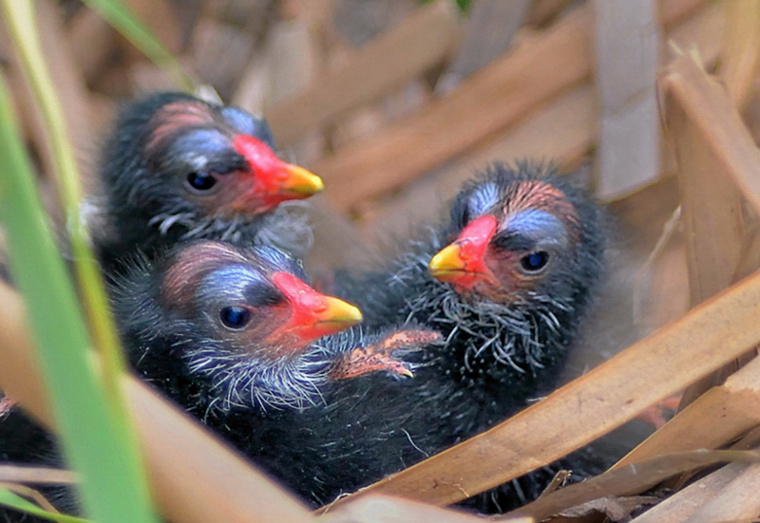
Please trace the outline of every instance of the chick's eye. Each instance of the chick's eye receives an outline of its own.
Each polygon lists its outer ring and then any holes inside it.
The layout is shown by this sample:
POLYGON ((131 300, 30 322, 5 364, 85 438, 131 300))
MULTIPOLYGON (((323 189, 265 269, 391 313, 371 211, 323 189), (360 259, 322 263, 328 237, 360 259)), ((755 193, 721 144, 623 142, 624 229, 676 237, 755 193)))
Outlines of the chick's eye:
POLYGON ((216 178, 210 174, 202 172, 192 172, 187 177, 187 182, 190 187, 198 191, 206 191, 211 189, 217 182, 216 178))
POLYGON ((251 318, 251 314, 249 310, 243 307, 237 306, 224 307, 221 311, 220 316, 223 325, 231 329, 241 329, 247 325, 251 318))
POLYGON ((545 268, 549 260, 549 254, 544 251, 536 251, 524 256, 520 261, 522 267, 525 272, 532 273, 536 273, 545 268))

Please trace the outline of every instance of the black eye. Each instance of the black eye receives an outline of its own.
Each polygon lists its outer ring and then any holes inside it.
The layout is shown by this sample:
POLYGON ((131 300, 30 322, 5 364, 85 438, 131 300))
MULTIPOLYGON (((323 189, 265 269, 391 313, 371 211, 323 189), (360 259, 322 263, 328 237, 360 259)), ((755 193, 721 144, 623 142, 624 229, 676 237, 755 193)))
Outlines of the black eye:
POLYGON ((251 314, 249 310, 243 307, 237 306, 229 306, 223 308, 221 311, 220 316, 222 323, 227 327, 233 329, 241 329, 251 320, 251 314))
POLYGON ((524 256, 520 261, 522 267, 526 272, 535 273, 542 270, 547 264, 549 260, 549 254, 544 251, 536 251, 524 256))
POLYGON ((189 173, 187 180, 188 184, 194 189, 200 191, 206 191, 211 189, 217 182, 215 178, 211 175, 207 173, 199 172, 189 173))

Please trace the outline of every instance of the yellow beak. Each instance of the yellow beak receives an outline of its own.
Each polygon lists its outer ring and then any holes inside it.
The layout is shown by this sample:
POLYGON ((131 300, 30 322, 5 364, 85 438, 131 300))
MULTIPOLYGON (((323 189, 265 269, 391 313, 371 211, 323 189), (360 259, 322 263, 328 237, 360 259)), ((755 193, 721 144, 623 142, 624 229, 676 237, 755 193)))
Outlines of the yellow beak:
POLYGON ((333 333, 341 331, 359 323, 363 321, 363 316, 358 308, 340 299, 329 296, 323 296, 325 308, 316 313, 317 322, 314 327, 325 333, 333 333))
POLYGON ((282 192, 292 193, 301 197, 307 197, 322 191, 325 188, 322 179, 304 168, 291 164, 286 164, 283 169, 288 173, 288 177, 282 184, 280 188, 282 192))
POLYGON ((431 276, 441 281, 448 281, 453 278, 457 278, 467 271, 465 261, 461 258, 460 253, 461 247, 456 243, 452 243, 437 253, 431 260, 428 266, 428 270, 431 276))

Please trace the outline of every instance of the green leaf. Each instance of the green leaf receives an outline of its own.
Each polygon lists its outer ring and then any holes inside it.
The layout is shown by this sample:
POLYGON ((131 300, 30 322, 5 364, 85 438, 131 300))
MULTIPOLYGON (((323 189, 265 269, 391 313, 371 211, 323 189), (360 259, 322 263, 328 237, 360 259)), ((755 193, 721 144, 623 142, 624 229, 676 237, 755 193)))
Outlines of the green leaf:
POLYGON ((83 301, 95 345, 103 356, 103 374, 111 408, 122 420, 124 424, 128 423, 117 381, 125 370, 126 366, 115 327, 111 317, 104 286, 97 263, 90 248, 89 236, 81 219, 79 209, 83 195, 82 186, 73 149, 68 137, 63 112, 54 89, 41 48, 32 9, 28 0, 16 2, 5 1, 9 27, 19 51, 19 58, 45 123, 43 127, 48 137, 55 164, 60 198, 66 214, 73 262, 79 281, 83 301))
POLYGON ((90 520, 80 518, 61 514, 57 514, 43 510, 34 504, 6 489, 0 487, 0 505, 4 505, 42 518, 61 523, 91 523, 90 520))
MULTIPOLYGON (((122 414, 109 402, 92 356, 90 340, 66 268, 58 251, 37 191, 31 166, 16 128, 4 78, 0 74, 0 218, 6 227, 11 273, 25 299, 29 313, 29 320, 40 356, 41 366, 48 385, 60 435, 73 468, 81 474, 83 503, 88 514, 101 523, 121 522, 131 523, 156 521, 150 502, 142 465, 122 414)), ((31 4, 19 0, 4 0, 2 5, 16 45, 21 41, 39 45, 33 25, 31 34, 21 30, 16 10, 31 11, 31 4)))

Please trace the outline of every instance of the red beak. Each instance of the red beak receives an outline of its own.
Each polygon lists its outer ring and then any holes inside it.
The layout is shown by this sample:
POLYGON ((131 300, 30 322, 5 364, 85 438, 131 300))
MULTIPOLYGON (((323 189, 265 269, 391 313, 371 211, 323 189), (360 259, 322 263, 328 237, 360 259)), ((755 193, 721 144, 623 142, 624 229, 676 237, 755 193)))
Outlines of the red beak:
POLYGON ((255 177, 254 186, 249 197, 240 199, 244 206, 247 200, 254 199, 262 203, 266 210, 272 209, 283 201, 295 199, 304 199, 324 189, 324 184, 319 177, 300 167, 284 162, 277 157, 270 147, 263 142, 250 135, 236 135, 233 141, 233 145, 236 151, 246 158, 255 177))
POLYGON ((465 227, 457 239, 434 256, 428 266, 429 273, 438 280, 451 283, 458 287, 471 290, 477 282, 488 281, 498 285, 498 281, 493 273, 485 263, 485 256, 490 242, 498 226, 496 219, 489 214, 478 218, 465 227))
POLYGON ((339 299, 321 294, 305 283, 291 274, 283 272, 278 272, 273 275, 272 280, 288 297, 292 305, 293 313, 287 324, 280 329, 286 333, 295 334, 301 343, 308 343, 323 336, 341 331, 362 321, 362 315, 359 309, 339 299))

